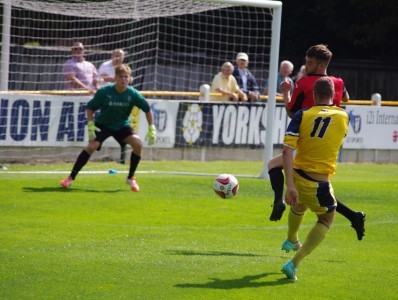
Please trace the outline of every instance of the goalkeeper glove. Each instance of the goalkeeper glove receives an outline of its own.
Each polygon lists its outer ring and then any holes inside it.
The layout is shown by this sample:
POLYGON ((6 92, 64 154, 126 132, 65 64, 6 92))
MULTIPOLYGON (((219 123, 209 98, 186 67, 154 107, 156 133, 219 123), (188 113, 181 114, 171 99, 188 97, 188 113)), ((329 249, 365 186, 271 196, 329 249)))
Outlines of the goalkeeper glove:
POLYGON ((153 145, 156 141, 156 130, 154 125, 149 125, 147 134, 146 135, 145 140, 148 140, 148 145, 153 145))
POLYGON ((94 121, 90 120, 92 121, 88 121, 87 126, 88 124, 88 133, 89 141, 94 140, 96 136, 95 132, 97 131, 97 132, 101 131, 100 129, 95 126, 94 121))

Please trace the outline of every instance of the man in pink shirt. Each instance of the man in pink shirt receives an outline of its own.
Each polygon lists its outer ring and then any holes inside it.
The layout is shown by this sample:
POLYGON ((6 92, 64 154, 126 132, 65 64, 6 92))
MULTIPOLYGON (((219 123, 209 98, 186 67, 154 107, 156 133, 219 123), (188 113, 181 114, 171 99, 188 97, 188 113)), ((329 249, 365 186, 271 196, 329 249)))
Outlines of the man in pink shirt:
POLYGON ((96 89, 98 88, 97 83, 97 72, 96 68, 92 63, 85 60, 84 55, 84 48, 83 44, 79 42, 74 42, 72 49, 72 58, 68 59, 65 63, 63 67, 63 71, 67 82, 67 89, 83 89, 87 90, 91 93, 95 93, 96 89))

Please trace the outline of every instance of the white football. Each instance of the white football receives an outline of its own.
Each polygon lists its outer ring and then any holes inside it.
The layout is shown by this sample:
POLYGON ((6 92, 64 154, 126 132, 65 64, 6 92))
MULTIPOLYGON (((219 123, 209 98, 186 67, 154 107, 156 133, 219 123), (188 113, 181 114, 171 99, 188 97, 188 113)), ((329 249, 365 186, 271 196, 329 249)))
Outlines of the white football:
POLYGON ((224 199, 228 199, 233 197, 237 194, 239 187, 238 181, 235 176, 234 176, 230 174, 220 174, 215 180, 213 186, 215 193, 224 199))

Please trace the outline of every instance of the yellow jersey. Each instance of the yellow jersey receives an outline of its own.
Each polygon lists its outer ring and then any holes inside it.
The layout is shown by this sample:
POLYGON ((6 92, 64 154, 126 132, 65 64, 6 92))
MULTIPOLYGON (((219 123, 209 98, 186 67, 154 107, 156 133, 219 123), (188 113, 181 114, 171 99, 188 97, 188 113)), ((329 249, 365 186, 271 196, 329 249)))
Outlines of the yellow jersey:
POLYGON ((284 137, 284 145, 297 150, 293 165, 294 169, 300 169, 310 172, 315 172, 321 174, 335 174, 337 162, 338 153, 348 130, 349 118, 344 109, 334 106, 317 105, 310 108, 297 111, 289 124, 284 137))

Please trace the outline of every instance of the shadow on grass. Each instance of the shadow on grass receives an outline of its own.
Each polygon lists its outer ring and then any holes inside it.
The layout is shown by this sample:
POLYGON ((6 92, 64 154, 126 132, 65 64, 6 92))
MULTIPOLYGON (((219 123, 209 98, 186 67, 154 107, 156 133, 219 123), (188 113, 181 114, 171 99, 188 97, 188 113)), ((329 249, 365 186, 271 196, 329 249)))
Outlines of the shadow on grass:
POLYGON ((77 192, 81 192, 100 193, 110 193, 121 192, 125 192, 126 190, 119 189, 113 190, 95 190, 87 189, 71 188, 65 189, 67 188, 59 187, 43 187, 39 188, 31 187, 23 187, 23 191, 26 192, 34 192, 32 193, 38 192, 42 193, 43 192, 67 192, 67 193, 75 191, 77 192))
POLYGON ((176 251, 169 251, 170 254, 175 255, 197 256, 236 256, 247 257, 251 257, 264 256, 250 253, 241 254, 243 253, 226 252, 222 252, 214 251, 204 252, 175 250, 176 251))
POLYGON ((176 284, 175 287, 182 288, 197 288, 218 289, 222 289, 227 290, 231 289, 252 288, 281 285, 294 283, 294 281, 289 280, 285 278, 281 278, 274 281, 255 281, 264 278, 270 275, 280 274, 284 275, 280 273, 261 273, 263 274, 245 276, 241 278, 231 279, 227 279, 209 278, 211 281, 202 284, 196 283, 192 283, 176 284))

